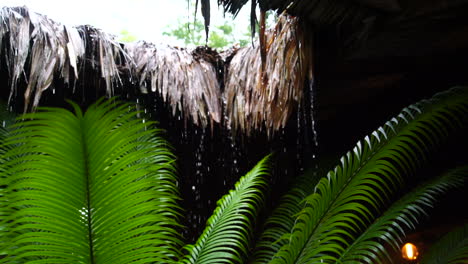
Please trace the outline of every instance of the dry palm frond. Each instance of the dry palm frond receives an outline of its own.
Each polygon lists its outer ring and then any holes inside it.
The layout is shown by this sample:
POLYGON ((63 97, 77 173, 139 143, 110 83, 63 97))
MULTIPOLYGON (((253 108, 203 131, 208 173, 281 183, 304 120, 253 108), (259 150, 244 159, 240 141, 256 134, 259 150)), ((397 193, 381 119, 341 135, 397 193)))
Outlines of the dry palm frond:
MULTIPOLYGON (((105 81, 106 95, 114 96, 114 84, 122 86, 120 74, 128 74, 129 79, 137 79, 141 94, 155 93, 171 106, 172 114, 184 113, 185 117, 190 117, 195 125, 205 127, 209 124, 221 123, 250 134, 252 130, 266 127, 269 133, 284 126, 293 109, 302 98, 304 81, 307 77, 311 80, 311 57, 309 48, 304 37, 298 26, 297 19, 285 16, 280 19, 275 29, 268 31, 263 39, 263 60, 260 59, 260 50, 258 46, 240 49, 223 60, 218 52, 206 47, 199 47, 194 50, 190 50, 140 42, 124 45, 115 41, 114 37, 90 26, 67 27, 55 22, 40 14, 30 13, 26 7, 14 8, 6 8, 0 9, 0 51, 5 54, 7 67, 10 77, 10 100, 20 91, 24 91, 24 111, 34 110, 40 102, 41 95, 54 84, 54 80, 61 78, 68 87, 75 86, 75 82, 80 76, 83 84, 92 80, 83 80, 83 76, 97 76, 105 81), (26 87, 17 88, 19 80, 26 87), (227 72, 222 81, 223 69, 227 72), (90 71, 97 74, 84 75, 90 71), (224 94, 221 94, 224 80, 224 94)), ((101 94, 100 87, 89 87, 98 90, 97 94, 101 94)))
POLYGON ((132 72, 139 80, 140 89, 141 93, 148 93, 147 84, 150 84, 151 91, 159 93, 165 101, 171 104, 173 115, 178 111, 182 112, 191 117, 196 125, 206 126, 210 120, 219 123, 221 119, 221 106, 220 102, 221 94, 214 63, 200 54, 209 54, 208 50, 203 51, 199 48, 193 51, 185 49, 152 44, 144 42, 138 42, 133 44, 126 44, 125 49, 134 62, 132 72))
POLYGON ((131 59, 125 54, 124 50, 119 43, 114 40, 115 37, 104 32, 99 29, 87 25, 77 27, 77 29, 80 33, 81 38, 83 39, 86 50, 85 54, 86 58, 90 60, 92 68, 95 70, 99 70, 101 77, 105 80, 106 86, 106 93, 109 97, 114 95, 113 86, 114 83, 121 83, 118 67, 118 65, 123 65, 125 60, 131 59))
POLYGON ((293 109, 302 100, 304 84, 306 78, 312 79, 312 68, 310 47, 307 43, 303 33, 299 30, 298 19, 283 15, 279 20, 275 28, 266 33, 265 40, 265 48, 266 56, 265 64, 262 68, 261 52, 259 46, 239 49, 232 58, 227 69, 225 84, 224 100, 228 126, 235 130, 239 129, 249 134, 254 130, 258 130, 266 127, 268 133, 284 127, 293 109))
POLYGON ((27 85, 24 95, 24 110, 34 109, 38 106, 42 93, 50 87, 55 76, 61 76, 67 85, 70 80, 70 66, 73 71, 75 79, 78 79, 80 63, 88 53, 98 57, 101 75, 106 81, 108 95, 112 95, 112 82, 119 79, 119 75, 116 65, 117 56, 120 56, 120 45, 113 41, 113 37, 97 29, 89 27, 78 28, 65 26, 51 20, 45 16, 31 12, 25 7, 19 7, 11 8, 5 7, 0 10, 0 49, 5 49, 7 67, 10 74, 10 91, 9 102, 17 91, 17 83, 23 73, 25 76, 27 85))
POLYGON ((9 101, 16 90, 16 84, 22 72, 29 52, 30 32, 30 24, 28 10, 19 8, 3 8, 0 12, 1 18, 1 25, 2 29, 0 31, 1 44, 5 45, 5 40, 8 32, 9 34, 10 47, 9 52, 6 52, 6 62, 10 77, 11 86, 10 90, 9 101))

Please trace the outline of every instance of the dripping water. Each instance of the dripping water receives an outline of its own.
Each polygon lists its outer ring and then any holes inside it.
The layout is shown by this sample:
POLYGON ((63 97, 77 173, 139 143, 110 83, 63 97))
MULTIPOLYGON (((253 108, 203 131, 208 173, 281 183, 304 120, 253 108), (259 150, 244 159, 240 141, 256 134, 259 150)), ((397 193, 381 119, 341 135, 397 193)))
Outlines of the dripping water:
POLYGON ((234 178, 238 177, 240 171, 238 159, 240 158, 240 150, 235 138, 231 130, 230 129, 229 135, 229 139, 232 156, 232 167, 231 172, 234 177, 234 178))
MULTIPOLYGON (((280 133, 279 134, 279 139, 283 144, 283 146, 282 151, 284 156, 286 157, 286 156, 289 151, 287 147, 285 134, 285 130, 286 129, 282 128, 280 133)), ((288 171, 287 166, 284 166, 283 174, 287 179, 288 175, 288 171)))
MULTIPOLYGON (((205 133, 206 135, 205 130, 203 127, 201 130, 199 142, 195 154, 195 186, 199 186, 203 185, 204 182, 203 177, 204 177, 203 172, 203 155, 205 148, 204 149, 205 133)), ((200 199, 200 190, 196 190, 193 185, 192 188, 193 192, 194 190, 195 200, 197 203, 200 199)), ((195 130, 195 134, 199 134, 197 130, 195 130)))
POLYGON ((302 113, 302 108, 300 103, 298 108, 297 115, 297 126, 296 145, 296 158, 297 164, 299 171, 299 173, 302 173, 304 169, 303 166, 303 162, 302 158, 303 158, 302 146, 301 137, 302 133, 301 129, 302 113))
POLYGON ((317 173, 318 167, 318 134, 316 128, 315 106, 315 91, 314 82, 312 78, 309 81, 309 86, 310 108, 310 124, 312 135, 311 134, 313 146, 312 147, 313 153, 312 158, 312 162, 314 165, 315 170, 314 171, 314 175, 318 174, 317 173))
POLYGON ((138 110, 137 114, 137 118, 141 118, 140 111, 140 107, 139 98, 136 98, 136 102, 135 105, 137 112, 138 110))

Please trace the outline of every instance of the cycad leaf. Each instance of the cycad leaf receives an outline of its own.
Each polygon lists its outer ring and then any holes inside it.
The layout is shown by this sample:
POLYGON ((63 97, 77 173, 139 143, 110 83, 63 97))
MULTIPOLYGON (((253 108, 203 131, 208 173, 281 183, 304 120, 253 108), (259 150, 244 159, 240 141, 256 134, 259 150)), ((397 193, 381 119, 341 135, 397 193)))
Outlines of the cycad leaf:
POLYGON ((295 225, 291 234, 283 237, 287 242, 276 254, 271 263, 333 263, 380 213, 382 209, 390 200, 393 193, 401 184, 404 176, 411 175, 423 164, 431 150, 438 146, 451 130, 467 124, 468 108, 468 88, 456 87, 447 92, 441 93, 435 96, 430 100, 425 100, 404 109, 399 115, 388 122, 356 145, 352 152, 348 152, 341 160, 341 164, 328 174, 327 178, 323 178, 316 187, 316 192, 305 199, 307 205, 296 219, 295 225))
POLYGON ((297 215, 304 207, 303 199, 312 193, 318 181, 321 174, 314 169, 306 172, 295 180, 293 185, 286 194, 282 196, 279 203, 265 223, 264 229, 256 245, 253 255, 252 263, 269 263, 275 254, 287 241, 279 239, 284 235, 291 232, 297 215))
POLYGON ((185 263, 198 263, 207 264, 214 263, 218 264, 223 263, 241 263, 246 257, 250 247, 253 233, 254 224, 257 214, 263 203, 264 197, 264 192, 267 185, 267 179, 264 178, 268 173, 268 156, 261 161, 249 172, 236 183, 235 188, 217 202, 217 206, 212 215, 207 222, 207 226, 195 244, 187 246, 189 252, 182 262, 185 263))
POLYGON ((448 264, 468 263, 468 224, 457 228, 444 236, 427 250, 427 254, 423 258, 420 263, 425 264, 437 264, 441 263, 448 264))
MULTIPOLYGON (((11 146, 7 146, 4 144, 5 138, 7 138, 9 134, 10 119, 14 120, 13 115, 6 110, 4 111, 0 111, 0 117, 3 121, 0 127, 0 258, 7 253, 1 251, 5 246, 6 240, 2 239, 2 237, 5 233, 5 227, 2 223, 2 219, 11 214, 11 210, 9 207, 4 194, 6 187, 5 165, 6 160, 4 158, 5 154, 11 149, 11 146)), ((5 105, 2 103, 0 103, 0 107, 6 109, 5 105)))
POLYGON ((7 139, 7 144, 18 146, 6 154, 6 172, 7 185, 5 197, 12 214, 1 220, 0 224, 5 225, 7 236, 1 236, 7 243, 4 249, 8 255, 0 263, 134 263, 146 263, 151 262, 170 263, 179 257, 180 239, 177 220, 180 210, 177 204, 178 196, 173 164, 174 157, 165 141, 154 135, 158 132, 151 123, 144 123, 135 117, 137 113, 128 106, 111 100, 91 106, 84 115, 77 106, 73 104, 76 114, 57 108, 42 108, 39 112, 23 116, 26 121, 18 123, 15 133, 7 139))
MULTIPOLYGON (((468 175, 468 166, 452 170, 433 180, 414 189, 394 204, 380 217, 362 233, 360 237, 355 240, 336 261, 336 263, 385 263, 385 258, 391 262, 391 260, 385 250, 385 245, 389 244, 394 250, 398 251, 406 230, 415 228, 419 216, 425 214, 428 208, 434 206, 438 197, 452 188, 462 186, 468 175)), ((468 239, 465 239, 465 246, 468 247, 468 239)), ((450 263, 445 261, 433 262, 436 263, 450 263)))

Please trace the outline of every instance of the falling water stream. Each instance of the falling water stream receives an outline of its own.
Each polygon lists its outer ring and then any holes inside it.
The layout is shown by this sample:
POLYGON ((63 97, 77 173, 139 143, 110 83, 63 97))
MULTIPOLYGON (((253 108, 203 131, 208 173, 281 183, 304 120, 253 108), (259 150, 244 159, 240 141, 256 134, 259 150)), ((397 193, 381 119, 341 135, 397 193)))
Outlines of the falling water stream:
POLYGON ((318 144, 318 134, 316 128, 316 121, 315 100, 315 93, 314 80, 312 79, 307 82, 309 82, 310 112, 311 129, 312 133, 311 137, 312 139, 313 147, 314 151, 312 153, 312 163, 314 167, 314 177, 318 172, 319 167, 318 160, 318 149, 319 145, 318 144))

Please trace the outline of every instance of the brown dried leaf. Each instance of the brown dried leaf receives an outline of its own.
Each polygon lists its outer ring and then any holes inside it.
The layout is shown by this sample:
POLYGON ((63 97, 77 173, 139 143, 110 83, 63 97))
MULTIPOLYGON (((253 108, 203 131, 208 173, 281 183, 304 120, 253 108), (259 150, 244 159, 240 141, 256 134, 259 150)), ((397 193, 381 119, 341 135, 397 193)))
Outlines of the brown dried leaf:
POLYGON ((311 71, 310 47, 304 43, 306 39, 299 29, 297 19, 282 14, 274 30, 271 30, 265 34, 265 43, 264 70, 262 70, 262 58, 259 46, 243 48, 237 51, 228 65, 223 98, 225 105, 225 113, 228 118, 227 126, 235 130, 240 130, 248 135, 254 130, 260 130, 266 127, 268 134, 279 129, 285 127, 286 123, 294 108, 302 99, 304 82, 311 71))

